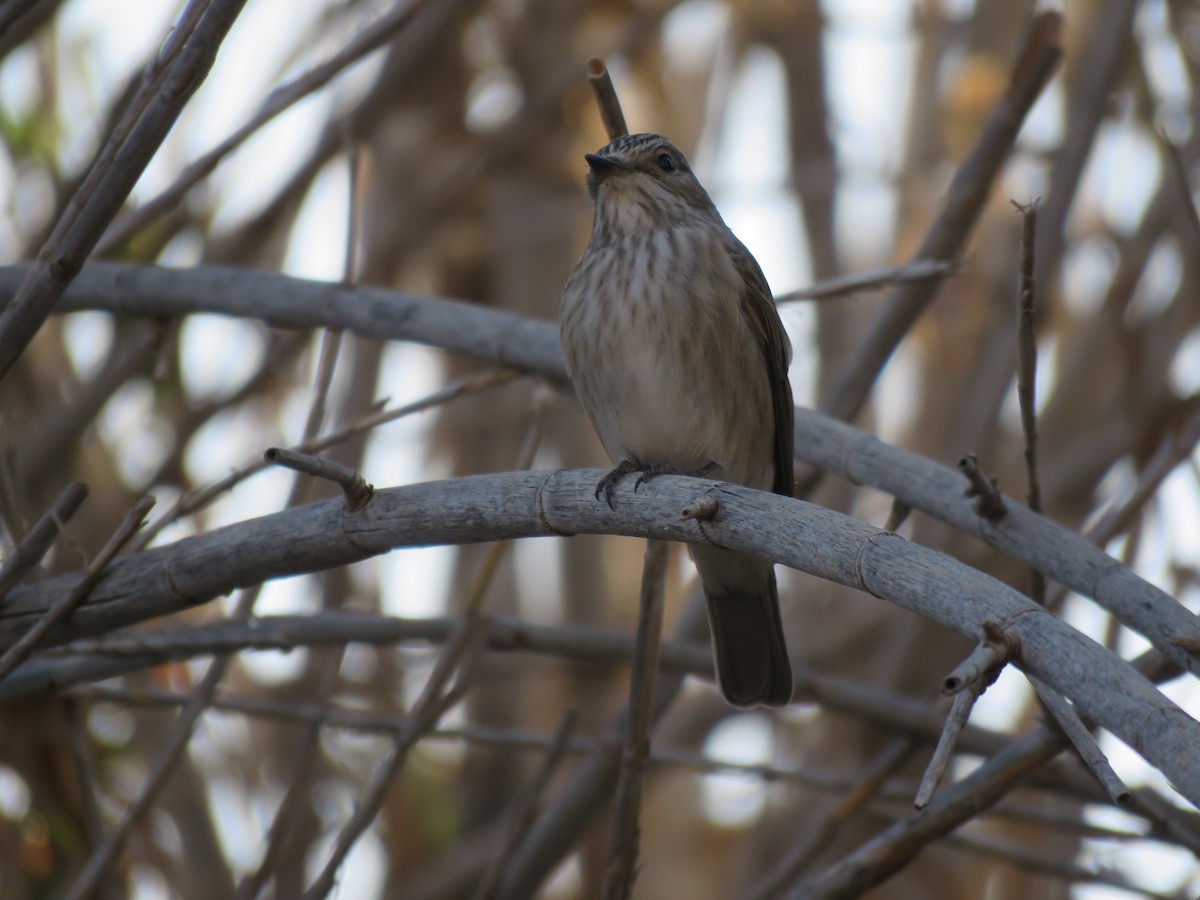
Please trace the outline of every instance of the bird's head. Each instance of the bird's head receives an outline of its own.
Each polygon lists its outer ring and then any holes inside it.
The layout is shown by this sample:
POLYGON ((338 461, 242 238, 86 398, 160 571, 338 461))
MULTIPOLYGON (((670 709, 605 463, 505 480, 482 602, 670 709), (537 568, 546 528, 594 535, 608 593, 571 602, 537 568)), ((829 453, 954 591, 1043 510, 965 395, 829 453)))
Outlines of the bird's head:
POLYGON ((595 153, 584 156, 590 168, 586 183, 595 208, 594 229, 617 238, 684 223, 691 219, 707 220, 717 214, 712 201, 693 173, 684 155, 666 138, 652 134, 636 134, 617 138, 595 153))

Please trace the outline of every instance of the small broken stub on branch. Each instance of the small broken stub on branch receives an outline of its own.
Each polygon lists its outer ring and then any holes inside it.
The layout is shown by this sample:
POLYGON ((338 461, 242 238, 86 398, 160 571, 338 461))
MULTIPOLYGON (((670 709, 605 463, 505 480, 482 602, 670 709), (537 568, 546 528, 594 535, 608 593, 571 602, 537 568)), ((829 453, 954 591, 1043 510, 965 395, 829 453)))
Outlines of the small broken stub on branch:
POLYGON ((990 521, 996 521, 1006 514, 1007 508, 995 477, 985 475, 979 467, 978 458, 972 453, 968 453, 959 460, 959 467, 969 482, 963 496, 975 499, 973 507, 977 514, 990 521))
POLYGON ((707 493, 702 495, 692 504, 684 509, 681 514, 681 519, 686 520, 709 521, 715 518, 720 508, 720 502, 713 494, 707 493))

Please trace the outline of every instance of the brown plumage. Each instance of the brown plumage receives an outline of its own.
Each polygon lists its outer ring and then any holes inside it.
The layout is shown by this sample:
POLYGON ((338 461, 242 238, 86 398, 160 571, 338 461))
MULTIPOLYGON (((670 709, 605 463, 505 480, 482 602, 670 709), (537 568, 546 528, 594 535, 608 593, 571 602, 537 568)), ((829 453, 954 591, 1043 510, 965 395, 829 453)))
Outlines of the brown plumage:
MULTIPOLYGON (((619 138, 586 159, 590 169, 587 182, 594 208, 593 235, 564 290, 560 330, 567 367, 583 406, 618 469, 597 488, 598 496, 627 471, 643 469, 698 473, 715 463, 713 477, 792 496, 793 407, 787 373, 791 350, 763 274, 753 257, 730 231, 679 150, 661 136, 640 134, 619 138)), ((792 692, 791 670, 784 641, 773 568, 769 559, 697 544, 690 548, 704 587, 721 691, 735 707, 787 704, 792 692)))

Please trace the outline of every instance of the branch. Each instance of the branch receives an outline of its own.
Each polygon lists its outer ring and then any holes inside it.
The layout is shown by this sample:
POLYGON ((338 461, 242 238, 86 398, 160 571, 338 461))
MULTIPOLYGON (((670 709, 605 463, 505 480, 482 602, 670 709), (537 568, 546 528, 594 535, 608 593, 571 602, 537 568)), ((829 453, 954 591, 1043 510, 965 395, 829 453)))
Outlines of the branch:
MULTIPOLYGON (((1037 349, 1035 331, 1034 272, 1037 213, 1037 201, 1023 205, 1012 202, 1022 216, 1021 261, 1018 295, 1017 356, 1017 384, 1024 445, 1024 456, 1027 486, 1026 499, 1029 509, 1041 513, 1040 488, 1037 465, 1037 422, 1036 401, 1037 349)), ((1034 568, 1030 574, 1030 597, 1041 606, 1045 604, 1045 577, 1034 568)))
MULTIPOLYGON (((949 261, 959 256, 987 200, 990 190, 1033 104, 1055 70, 1060 56, 1059 35, 1061 14, 1047 10, 1037 16, 1020 53, 1008 87, 983 125, 977 144, 957 172, 947 192, 946 203, 915 256, 919 260, 949 261)), ((890 356, 935 295, 939 281, 925 281, 899 287, 890 296, 887 305, 841 373, 829 395, 822 403, 822 409, 838 419, 853 420, 861 409, 874 383, 890 356)))
POLYGON ((254 116, 218 145, 184 168, 170 186, 152 199, 118 218, 104 235, 96 254, 103 256, 115 250, 156 219, 175 208, 190 189, 214 171, 222 161, 262 127, 303 98, 323 87, 349 67, 383 46, 404 29, 425 4, 425 0, 416 3, 400 4, 364 28, 344 47, 331 58, 271 91, 254 116))
MULTIPOLYGON (((183 14, 187 19, 203 8, 203 15, 186 38, 163 75, 150 71, 142 87, 156 83, 152 97, 145 89, 138 94, 147 98, 144 112, 134 102, 103 148, 20 288, 14 301, 0 315, 0 379, 4 378, 54 308, 68 283, 77 273, 173 125, 185 104, 207 75, 223 39, 247 0, 193 0, 183 14)), ((175 50, 175 41, 168 39, 168 49, 175 50)))
MULTIPOLYGON (((1191 750, 1200 739, 1200 726, 1117 657, 1002 584, 961 563, 849 517, 799 501, 728 484, 665 475, 640 492, 620 486, 620 513, 593 499, 592 492, 601 471, 581 470, 551 473, 515 473, 475 476, 382 490, 360 513, 348 514, 340 501, 318 503, 230 526, 119 560, 67 628, 60 626, 47 637, 58 642, 202 603, 239 585, 342 565, 399 547, 582 533, 608 533, 687 542, 705 540, 730 549, 759 554, 822 578, 869 592, 978 641, 987 622, 997 623, 1006 640, 1020 648, 1017 664, 1073 700, 1079 711, 1138 750, 1194 802, 1200 802, 1200 761, 1191 750), (721 515, 710 521, 685 520, 680 514, 710 490, 721 493, 721 515)), ((0 637, 10 636, 70 583, 58 579, 15 591, 9 609, 0 612, 0 637)))
MULTIPOLYGON (((89 265, 65 293, 60 310, 101 309, 156 318, 206 311, 265 320, 275 326, 305 328, 329 326, 376 338, 411 340, 540 375, 563 387, 567 382, 555 325, 461 301, 418 297, 376 288, 343 289, 339 285, 218 267, 199 267, 186 271, 100 263, 89 265)), ((1072 590, 1092 598, 1129 627, 1145 636, 1177 665, 1194 672, 1195 663, 1173 640, 1200 639, 1195 616, 1130 570, 1076 534, 1008 500, 1009 513, 1001 523, 983 524, 961 496, 961 474, 925 458, 883 443, 867 433, 814 411, 796 408, 796 459, 844 476, 854 482, 876 488, 1019 559, 1072 590)), ((1182 427, 1167 466, 1186 458, 1200 437, 1200 416, 1194 410, 1182 427)), ((0 267, 0 297, 12 297, 26 267, 0 267)))
POLYGON ((147 497, 137 502, 124 519, 88 568, 69 591, 62 595, 14 642, 0 656, 0 682, 13 671, 33 650, 48 632, 74 611, 89 595, 104 576, 106 568, 142 524, 146 515, 155 502, 153 498, 147 497))
POLYGON ((629 697, 629 719, 617 788, 616 808, 603 894, 606 900, 623 900, 631 896, 635 879, 640 838, 640 813, 644 769, 650 748, 649 731, 653 716, 655 677, 658 667, 665 596, 665 583, 669 547, 664 541, 650 539, 646 544, 629 697))
POLYGON ((38 564, 69 520, 87 497, 89 490, 86 484, 75 482, 62 491, 48 511, 42 515, 0 566, 0 603, 10 588, 18 582, 27 571, 38 564))

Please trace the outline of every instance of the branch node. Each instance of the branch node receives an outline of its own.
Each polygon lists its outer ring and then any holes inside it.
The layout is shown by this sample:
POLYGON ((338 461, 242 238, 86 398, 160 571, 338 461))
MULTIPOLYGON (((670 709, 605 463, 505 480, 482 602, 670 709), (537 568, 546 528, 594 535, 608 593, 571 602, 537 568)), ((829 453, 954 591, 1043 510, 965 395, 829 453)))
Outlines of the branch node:
POLYGON ((987 620, 982 627, 984 637, 967 658, 942 680, 941 692, 949 697, 969 688, 980 696, 994 680, 1015 651, 1014 640, 996 623, 987 620))
POLYGON ((1007 508, 995 477, 986 475, 980 470, 978 460, 975 454, 969 452, 960 459, 958 466, 969 482, 969 487, 963 492, 966 498, 976 498, 973 507, 977 514, 989 521, 995 522, 1006 515, 1007 508))
POLYGON ((717 515, 720 509, 720 501, 711 493, 704 493, 693 504, 683 509, 680 516, 682 520, 712 521, 717 515))

